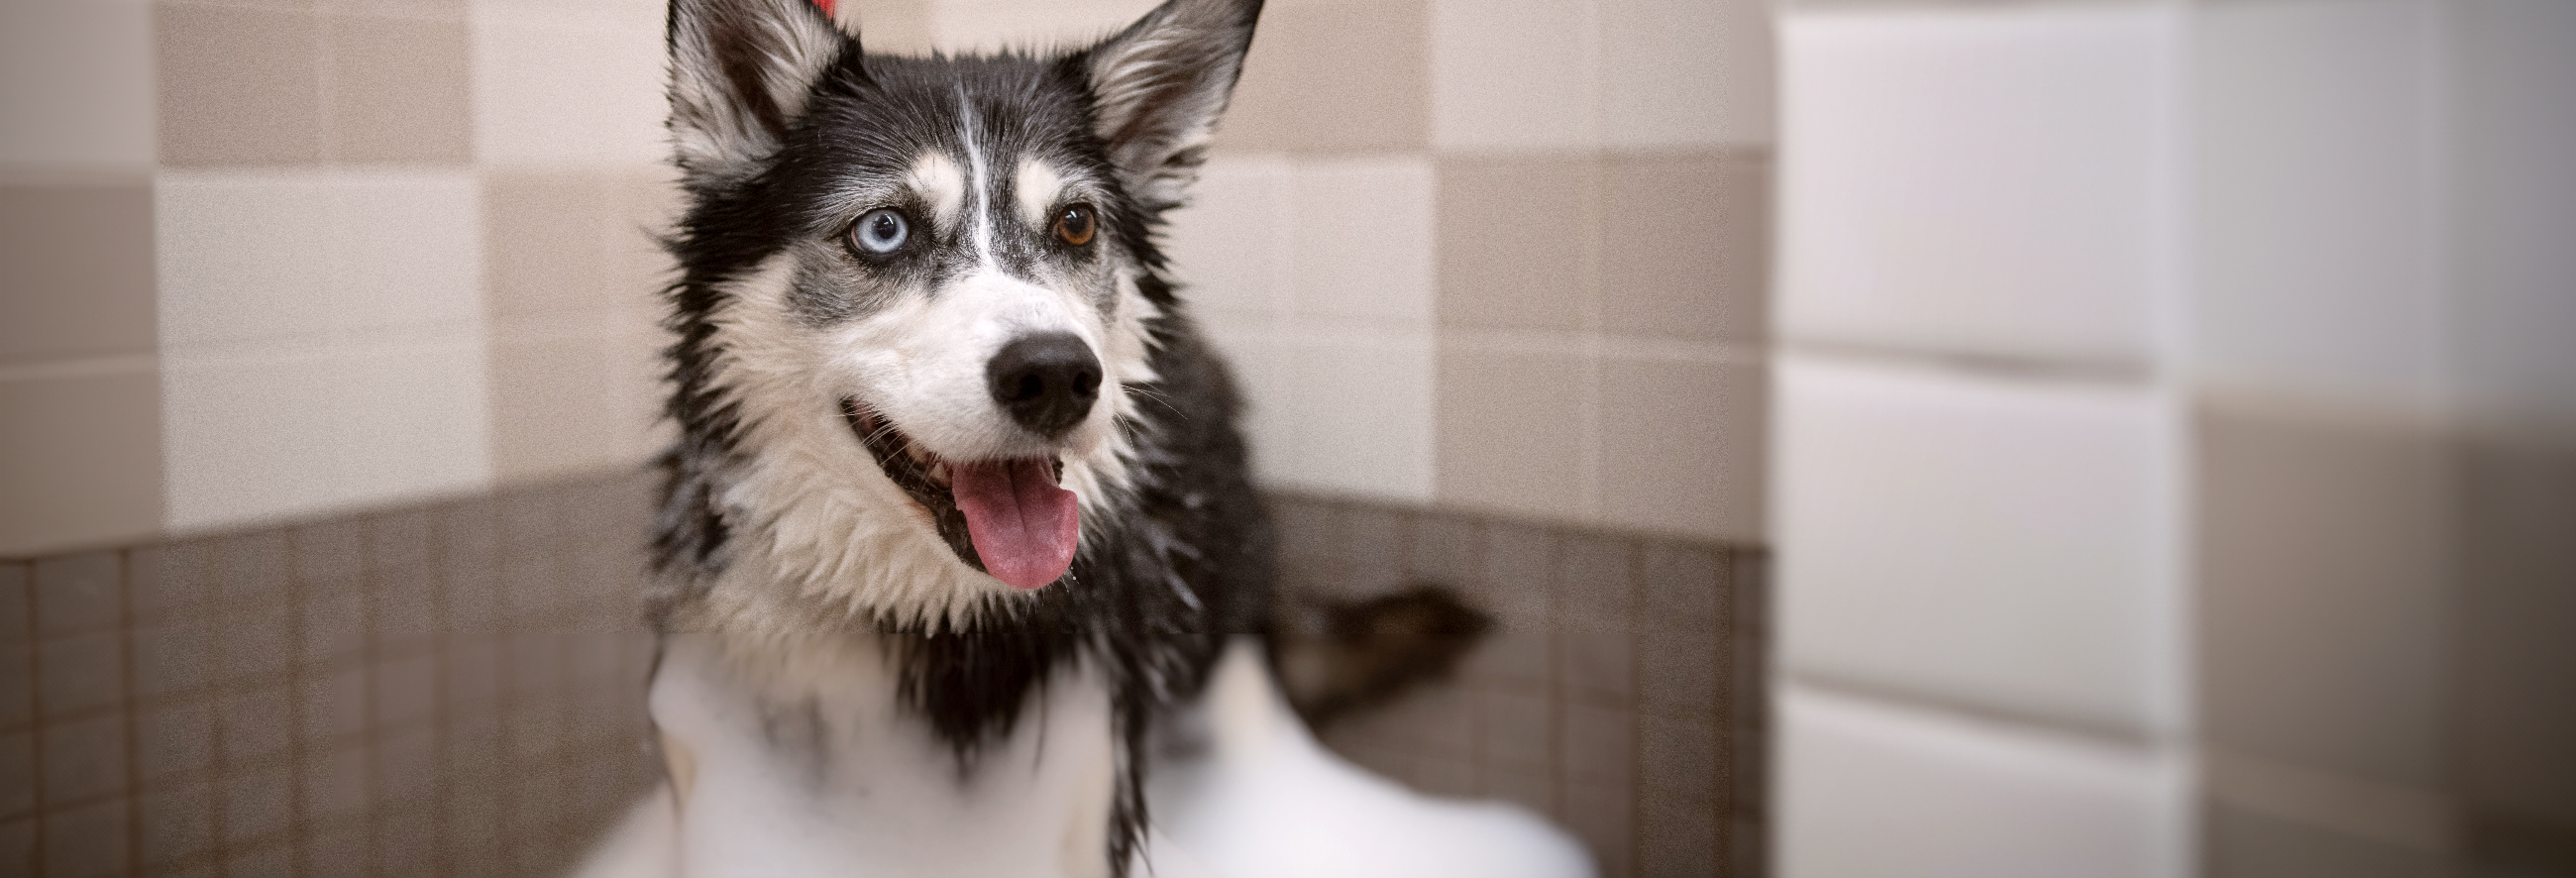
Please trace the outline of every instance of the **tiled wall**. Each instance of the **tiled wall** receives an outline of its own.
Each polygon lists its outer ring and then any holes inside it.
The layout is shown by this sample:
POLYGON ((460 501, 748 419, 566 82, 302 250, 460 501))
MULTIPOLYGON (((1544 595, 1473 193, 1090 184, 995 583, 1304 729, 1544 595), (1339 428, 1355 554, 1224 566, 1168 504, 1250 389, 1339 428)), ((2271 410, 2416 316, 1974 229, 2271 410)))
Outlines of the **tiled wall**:
POLYGON ((61 878, 136 874, 261 876, 542 875, 557 873, 659 773, 646 745, 642 689, 650 650, 638 603, 642 535, 649 517, 649 479, 625 476, 520 488, 481 498, 200 539, 0 563, 0 873, 61 878))
POLYGON ((2576 366, 2565 343, 2576 264, 2551 239, 2576 228, 2576 179, 2553 156, 2576 144, 2576 115, 2532 83, 2567 74, 2576 21, 2565 6, 2506 2, 1795 3, 1783 8, 1777 407, 1772 494, 1780 610, 1778 860, 1783 876, 2066 874, 2161 876, 2543 874, 2576 873, 2576 775, 2558 747, 2576 728, 2570 557, 2545 535, 2575 532, 2576 366))
POLYGON ((1724 546, 1368 503, 1288 496, 1276 502, 1288 588, 1306 595, 1365 596, 1420 582, 1447 584, 1498 619, 1496 630, 1467 657, 1454 678, 1328 729, 1325 742, 1363 766, 1431 793, 1516 801, 1570 829, 1592 850, 1605 876, 1763 875, 1764 572, 1761 553, 1724 546))

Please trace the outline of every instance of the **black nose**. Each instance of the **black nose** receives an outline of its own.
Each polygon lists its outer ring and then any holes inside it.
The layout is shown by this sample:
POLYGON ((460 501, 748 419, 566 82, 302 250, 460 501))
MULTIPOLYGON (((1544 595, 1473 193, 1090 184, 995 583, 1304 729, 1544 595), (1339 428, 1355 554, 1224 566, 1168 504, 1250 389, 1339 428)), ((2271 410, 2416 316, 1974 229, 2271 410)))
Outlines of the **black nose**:
POLYGON ((993 398, 1021 426, 1049 439, 1057 438, 1083 419, 1097 400, 1102 368, 1087 344, 1068 333, 1047 333, 1020 338, 1007 344, 989 361, 987 373, 993 398))

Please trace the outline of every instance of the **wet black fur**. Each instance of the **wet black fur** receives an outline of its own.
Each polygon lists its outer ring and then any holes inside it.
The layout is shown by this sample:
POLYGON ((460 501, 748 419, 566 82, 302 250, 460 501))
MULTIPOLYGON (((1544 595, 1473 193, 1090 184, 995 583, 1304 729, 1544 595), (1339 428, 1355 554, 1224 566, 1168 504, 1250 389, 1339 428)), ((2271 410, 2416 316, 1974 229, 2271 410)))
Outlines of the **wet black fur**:
MULTIPOLYGON (((1168 282, 1153 238, 1161 213, 1120 190, 1104 144, 1092 133, 1093 102, 1083 56, 912 59, 861 55, 852 39, 814 87, 806 112, 789 126, 777 153, 749 176, 691 178, 690 207, 667 247, 681 265, 681 278, 666 291, 676 340, 668 349, 669 415, 682 429, 676 445, 660 461, 666 481, 653 558, 669 589, 655 600, 654 619, 662 626, 726 567, 735 533, 715 501, 728 463, 758 450, 741 447, 739 414, 714 380, 715 341, 709 319, 731 281, 783 248, 839 239, 847 221, 822 199, 836 182, 856 174, 900 174, 925 147, 943 147, 958 129, 958 89, 974 100, 987 155, 1042 154, 1065 165, 1095 169, 1116 196, 1099 205, 1102 236, 1115 239, 1147 272, 1139 284, 1164 315, 1150 324, 1156 383, 1127 389, 1141 399, 1138 415, 1120 424, 1138 449, 1133 494, 1112 515, 1084 517, 1085 548, 1065 580, 1033 594, 989 602, 969 632, 932 634, 879 618, 897 654, 901 701, 954 750, 961 772, 973 771, 977 750, 1008 735, 1040 687, 1077 660, 1096 661, 1109 682, 1124 759, 1106 855, 1121 875, 1143 837, 1145 737, 1160 712, 1197 694, 1229 633, 1266 634, 1274 561, 1270 525, 1249 481, 1245 443, 1236 428, 1240 403, 1226 368, 1197 332, 1168 282)), ((870 304, 800 279, 799 316, 829 321, 865 312, 870 304)), ((884 270, 938 275, 962 270, 927 251, 884 270)), ((1023 267, 1043 255, 1031 244, 1003 253, 1005 267, 1023 267)), ((1041 236, 997 234, 998 239, 1042 240, 1041 236)))

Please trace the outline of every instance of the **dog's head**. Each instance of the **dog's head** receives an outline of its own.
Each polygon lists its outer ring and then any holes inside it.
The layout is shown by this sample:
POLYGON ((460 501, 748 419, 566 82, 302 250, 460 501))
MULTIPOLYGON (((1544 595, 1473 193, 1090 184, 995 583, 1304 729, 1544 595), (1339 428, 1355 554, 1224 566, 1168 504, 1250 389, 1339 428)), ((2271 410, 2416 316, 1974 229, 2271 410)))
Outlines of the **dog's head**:
POLYGON ((704 513, 721 520, 728 558, 877 618, 957 626, 982 605, 1062 579, 1082 544, 1084 511, 1100 519, 1126 487, 1139 415, 1132 397, 1150 381, 1154 333, 1170 304, 1150 235, 1162 211, 1179 204, 1238 73, 1260 0, 1172 0, 1096 46, 1056 53, 925 59, 870 56, 806 0, 674 0, 670 20, 672 136, 692 205, 672 245, 685 274, 675 292, 674 413, 684 428, 680 465, 706 474, 704 513))

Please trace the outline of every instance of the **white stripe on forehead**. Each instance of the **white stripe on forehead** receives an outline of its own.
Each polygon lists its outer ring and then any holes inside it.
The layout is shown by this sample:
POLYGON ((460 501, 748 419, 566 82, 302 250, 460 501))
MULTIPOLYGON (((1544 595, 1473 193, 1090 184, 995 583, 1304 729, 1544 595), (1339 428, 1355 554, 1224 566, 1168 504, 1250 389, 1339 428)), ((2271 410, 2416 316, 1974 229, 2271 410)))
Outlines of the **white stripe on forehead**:
POLYGON ((935 151, 926 151, 916 158, 906 178, 909 186, 931 203, 936 224, 946 228, 956 228, 964 202, 967 184, 963 172, 948 155, 935 151))
POLYGON ((979 263, 989 270, 996 267, 992 246, 991 231, 989 177, 981 143, 976 137, 977 121, 971 99, 961 84, 957 90, 960 101, 960 126, 962 143, 968 158, 968 186, 973 194, 970 239, 979 263))
POLYGON ((1046 229, 1049 225, 1048 214, 1064 188, 1064 178, 1051 166, 1035 158, 1023 158, 1018 165, 1015 177, 1015 188, 1018 210, 1030 229, 1046 229))

